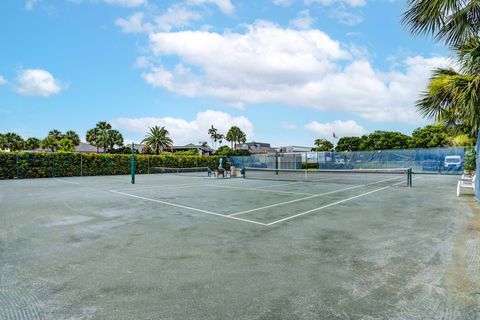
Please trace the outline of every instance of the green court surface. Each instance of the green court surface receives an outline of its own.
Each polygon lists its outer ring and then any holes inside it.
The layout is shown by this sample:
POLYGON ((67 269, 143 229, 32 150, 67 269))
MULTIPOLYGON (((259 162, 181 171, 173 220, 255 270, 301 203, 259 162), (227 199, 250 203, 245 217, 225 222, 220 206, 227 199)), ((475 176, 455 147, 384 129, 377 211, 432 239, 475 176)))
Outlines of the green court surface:
POLYGON ((412 188, 402 186, 403 181, 383 177, 356 183, 279 181, 188 177, 165 174, 161 175, 137 175, 135 185, 131 185, 129 176, 82 177, 0 181, 0 320, 42 319, 327 319, 480 319, 480 210, 471 195, 456 197, 456 176, 415 175, 412 188))

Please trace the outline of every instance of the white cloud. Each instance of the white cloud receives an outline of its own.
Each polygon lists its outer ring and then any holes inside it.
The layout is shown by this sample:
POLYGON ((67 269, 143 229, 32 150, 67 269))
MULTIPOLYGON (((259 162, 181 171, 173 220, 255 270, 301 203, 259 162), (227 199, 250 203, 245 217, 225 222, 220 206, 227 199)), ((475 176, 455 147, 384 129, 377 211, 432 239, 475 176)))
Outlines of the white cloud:
POLYGON ((4 77, 0 75, 0 85, 3 85, 7 83, 8 82, 4 77))
POLYGON ((121 28, 123 32, 130 33, 136 33, 147 32, 152 31, 153 27, 153 25, 149 23, 144 23, 144 13, 140 12, 136 12, 126 19, 122 18, 118 18, 115 22, 115 24, 121 28))
POLYGON ((228 130, 231 126, 238 126, 244 131, 249 139, 254 133, 254 127, 248 118, 241 116, 236 117, 224 112, 211 110, 206 110, 197 114, 195 119, 190 121, 185 119, 168 117, 158 118, 153 117, 135 118, 119 118, 111 120, 113 125, 126 131, 134 133, 144 133, 148 131, 148 128, 156 125, 161 126, 165 126, 174 142, 174 144, 179 144, 198 143, 198 141, 211 141, 207 132, 211 125, 218 129, 221 133, 226 134, 228 130))
POLYGON ((145 5, 148 3, 147 0, 102 0, 104 3, 112 5, 116 5, 126 7, 136 7, 140 6, 145 5))
POLYGON ((290 130, 298 128, 297 127, 297 125, 293 123, 286 121, 285 121, 281 123, 281 127, 284 129, 290 130))
POLYGON ((265 22, 258 22, 248 27, 245 33, 226 32, 222 34, 213 32, 199 31, 163 32, 150 34, 150 54, 159 59, 165 56, 177 58, 177 62, 175 66, 158 65, 148 68, 143 74, 143 78, 152 86, 162 88, 178 94, 190 97, 214 97, 226 104, 236 105, 276 103, 298 107, 307 107, 322 111, 353 113, 370 121, 420 123, 414 104, 420 89, 425 87, 432 68, 445 65, 447 60, 441 57, 426 58, 418 56, 405 59, 395 71, 385 72, 374 69, 368 59, 368 54, 359 54, 358 48, 341 44, 319 30, 295 30, 281 27, 265 22))
POLYGON ((201 16, 197 13, 186 8, 180 5, 173 5, 166 10, 163 14, 153 17, 151 22, 146 20, 144 12, 137 12, 126 18, 120 18, 115 21, 115 24, 121 28, 125 33, 136 33, 160 31, 170 31, 174 29, 185 27, 190 25, 191 22, 200 20, 201 16))
POLYGON ((304 127, 313 132, 320 138, 332 139, 334 132, 337 137, 352 136, 360 136, 367 133, 367 130, 353 120, 342 121, 340 120, 335 120, 335 121, 324 123, 320 123, 316 121, 313 121, 304 126, 304 127))
POLYGON ((359 14, 354 13, 347 9, 343 7, 345 6, 340 6, 330 11, 330 16, 335 19, 339 21, 339 22, 349 26, 353 26, 359 24, 363 21, 363 17, 359 14))
POLYGON ((57 94, 63 89, 59 81, 54 78, 52 74, 45 70, 39 69, 27 69, 21 71, 17 77, 18 87, 14 88, 16 92, 22 95, 31 96, 41 96, 46 97, 57 94))
POLYGON ((25 3, 25 10, 31 11, 32 10, 33 10, 38 1, 39 0, 27 0, 25 3))
POLYGON ((232 14, 235 8, 234 7, 230 0, 188 0, 188 3, 192 5, 215 4, 223 13, 228 14, 232 14))
POLYGON ((286 7, 290 6, 294 1, 292 0, 272 0, 272 2, 274 5, 286 7))
POLYGON ((325 6, 329 6, 337 3, 341 4, 345 4, 352 7, 356 7, 363 6, 366 4, 366 0, 307 0, 303 1, 308 5, 313 4, 320 4, 325 6))
POLYGON ((297 17, 289 22, 290 25, 299 29, 310 29, 314 21, 314 20, 310 15, 309 10, 303 10, 298 13, 297 17))

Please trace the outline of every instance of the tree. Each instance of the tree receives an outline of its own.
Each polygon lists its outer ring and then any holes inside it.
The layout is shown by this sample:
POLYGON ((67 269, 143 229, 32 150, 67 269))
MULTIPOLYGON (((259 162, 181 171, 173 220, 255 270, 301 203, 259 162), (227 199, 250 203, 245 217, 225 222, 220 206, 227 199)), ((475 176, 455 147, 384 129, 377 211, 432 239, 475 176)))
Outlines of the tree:
POLYGON ((62 132, 56 129, 53 129, 48 132, 48 136, 51 137, 55 138, 56 140, 60 140, 65 136, 61 133, 62 132))
POLYGON ((109 148, 110 152, 112 152, 115 146, 119 146, 119 147, 123 146, 123 138, 122 134, 119 131, 112 129, 108 131, 109 138, 108 136, 109 148))
POLYGON ((231 147, 232 149, 236 149, 237 145, 237 143, 245 143, 246 141, 246 135, 240 128, 236 126, 232 126, 227 133, 226 138, 226 140, 230 142, 231 143, 231 147))
POLYGON ((96 127, 88 130, 86 134, 86 141, 97 148, 97 153, 99 152, 99 148, 102 147, 104 152, 107 152, 107 149, 109 149, 111 153, 115 146, 123 146, 123 137, 119 131, 112 129, 112 125, 105 121, 101 121, 96 123, 96 127))
POLYGON ((211 128, 208 129, 208 135, 209 133, 211 140, 212 138, 212 145, 213 149, 215 149, 215 145, 217 140, 218 140, 218 129, 214 128, 213 124, 212 126, 211 124, 211 128))
POLYGON ((169 136, 168 130, 163 127, 155 126, 149 128, 149 131, 141 143, 147 147, 153 149, 157 155, 161 152, 166 148, 170 148, 173 144, 172 140, 169 136))
POLYGON ((45 149, 49 149, 53 152, 55 152, 60 148, 60 144, 58 139, 54 136, 52 135, 48 135, 47 137, 42 140, 40 144, 41 148, 45 149))
POLYGON ((207 141, 199 141, 199 145, 202 147, 209 147, 207 141))
POLYGON ((319 152, 324 151, 328 151, 332 150, 334 146, 333 145, 331 142, 325 139, 316 139, 314 142, 314 143, 316 147, 311 149, 313 150, 311 151, 315 151, 319 152))
POLYGON ((480 32, 479 9, 478 3, 474 1, 444 0, 408 0, 409 9, 404 13, 402 21, 407 25, 413 34, 433 35, 438 41, 443 41, 450 46, 457 46, 466 43, 471 39, 477 37, 480 32))
POLYGON ((426 89, 416 103, 417 108, 424 117, 432 119, 458 131, 466 131, 471 137, 476 136, 480 123, 480 99, 478 95, 480 91, 480 39, 471 39, 467 44, 454 48, 458 58, 459 72, 451 68, 438 68, 434 70, 426 89))
POLYGON ((409 147, 411 143, 411 137, 398 132, 386 131, 381 131, 379 130, 367 135, 362 136, 359 147, 360 150, 376 150, 399 149, 404 149, 409 147))
POLYGON ((101 146, 97 143, 98 141, 98 133, 99 133, 97 128, 91 128, 93 129, 89 129, 86 134, 86 141, 93 146, 95 146, 97 149, 97 154, 99 151, 99 147, 101 146))
POLYGON ((476 136, 480 123, 480 101, 478 95, 480 88, 480 41, 479 37, 480 31, 479 4, 474 1, 442 0, 409 0, 409 9, 404 13, 403 21, 414 34, 431 34, 438 40, 443 41, 454 50, 457 56, 457 69, 451 68, 439 68, 434 70, 426 91, 422 93, 421 97, 417 102, 417 108, 423 116, 441 122, 450 127, 461 128, 472 137, 476 136))
POLYGON ((471 147, 475 146, 476 140, 477 139, 472 138, 465 134, 461 134, 456 136, 451 139, 453 146, 458 147, 471 147))
POLYGON ((338 152, 347 151, 359 151, 360 149, 361 138, 352 136, 350 137, 341 137, 337 143, 335 150, 338 152))
POLYGON ((7 149, 11 151, 19 151, 23 149, 24 147, 24 141, 21 136, 17 134, 12 132, 9 132, 4 134, 0 135, 0 149, 6 150, 7 149))
POLYGON ((27 150, 34 150, 40 147, 40 140, 34 137, 29 137, 25 142, 24 148, 27 150))
POLYGON ((73 152, 76 146, 72 140, 66 137, 64 137, 58 141, 58 149, 61 151, 68 152, 73 152))
POLYGON ((413 131, 410 146, 416 148, 424 148, 443 147, 447 147, 451 146, 451 141, 447 127, 442 124, 438 124, 434 125, 428 125, 422 128, 418 128, 413 131))
POLYGON ((69 130, 65 132, 64 137, 72 141, 72 142, 75 147, 79 145, 80 141, 79 135, 74 131, 73 130, 69 130))

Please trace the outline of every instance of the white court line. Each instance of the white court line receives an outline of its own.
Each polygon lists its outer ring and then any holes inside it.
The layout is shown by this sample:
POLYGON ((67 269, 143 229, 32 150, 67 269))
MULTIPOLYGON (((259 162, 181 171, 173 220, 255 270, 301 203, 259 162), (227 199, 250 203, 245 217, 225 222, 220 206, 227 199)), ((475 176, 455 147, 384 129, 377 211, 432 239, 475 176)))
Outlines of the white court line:
POLYGON ((130 191, 145 190, 149 189, 162 188, 162 189, 166 188, 171 189, 175 189, 193 186, 202 185, 206 185, 203 183, 193 183, 191 184, 183 184, 169 185, 165 185, 149 186, 137 188, 129 188, 113 190, 114 191, 130 191))
MULTIPOLYGON (((312 196, 315 194, 307 193, 302 193, 286 191, 278 190, 269 190, 261 189, 253 187, 253 188, 244 187, 240 187, 228 186, 220 185, 219 185, 210 184, 205 186, 208 186, 220 188, 233 189, 243 190, 254 191, 266 192, 273 193, 296 194, 294 195, 305 195, 312 196)), ((269 186, 264 186, 267 187, 269 186)))
POLYGON ((367 184, 358 185, 340 189, 324 193, 312 195, 307 197, 292 200, 278 203, 262 207, 252 209, 239 212, 232 214, 228 215, 230 216, 234 216, 261 210, 270 208, 286 204, 294 203, 297 202, 322 196, 340 192, 343 191, 351 189, 358 188, 383 182, 399 179, 401 177, 393 177, 395 178, 391 178, 371 183, 367 184))
POLYGON ((68 181, 61 179, 57 178, 53 178, 54 180, 62 182, 71 184, 80 185, 80 183, 76 182, 68 181))
POLYGON ((302 184, 306 182, 303 181, 299 181, 301 182, 294 182, 281 184, 269 185, 265 186, 255 187, 255 189, 259 189, 273 187, 284 186, 296 184, 302 184))
POLYGON ((330 207, 349 201, 365 196, 371 194, 387 189, 405 182, 401 181, 392 185, 376 189, 356 196, 351 197, 338 201, 329 204, 313 209, 307 211, 288 217, 275 221, 265 224, 268 226, 282 222, 288 220, 301 216, 330 207))
POLYGON ((209 211, 177 204, 159 200, 143 197, 130 194, 113 190, 110 190, 110 192, 117 194, 149 201, 163 204, 171 206, 190 210, 194 211, 222 217, 251 223, 259 225, 266 226, 266 224, 264 223, 259 222, 251 220, 234 217, 230 217, 227 215, 222 214, 209 211))

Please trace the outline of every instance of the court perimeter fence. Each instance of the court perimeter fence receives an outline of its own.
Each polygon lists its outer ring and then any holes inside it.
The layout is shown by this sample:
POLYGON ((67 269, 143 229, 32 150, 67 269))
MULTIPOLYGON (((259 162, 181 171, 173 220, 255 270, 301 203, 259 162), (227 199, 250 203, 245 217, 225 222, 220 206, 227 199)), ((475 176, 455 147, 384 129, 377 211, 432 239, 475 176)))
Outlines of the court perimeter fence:
POLYGON ((465 152, 465 148, 431 148, 429 149, 410 149, 388 150, 366 151, 342 152, 311 152, 289 153, 277 153, 263 154, 248 156, 234 156, 229 158, 231 165, 240 168, 262 168, 295 169, 369 169, 392 168, 412 168, 413 173, 462 174, 464 169, 463 164, 465 152))
MULTIPOLYGON (((83 176, 112 175, 126 175, 131 174, 130 163, 131 159, 131 155, 121 154, 106 154, 65 152, 49 153, 32 153, 26 152, 10 153, 0 152, 0 179, 14 179, 37 178, 83 176)), ((204 167, 217 168, 221 157, 217 156, 185 156, 163 155, 135 155, 135 174, 146 174, 155 173, 154 167, 170 167, 181 168, 204 167)), ((224 158, 224 164, 226 164, 226 158, 224 158)))

